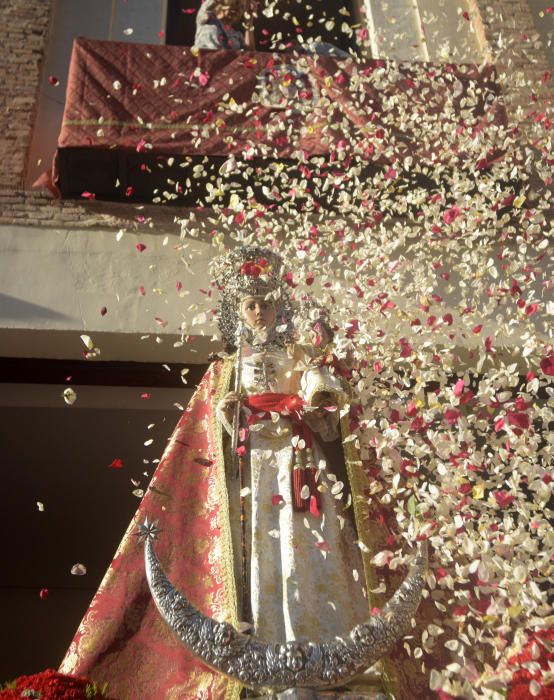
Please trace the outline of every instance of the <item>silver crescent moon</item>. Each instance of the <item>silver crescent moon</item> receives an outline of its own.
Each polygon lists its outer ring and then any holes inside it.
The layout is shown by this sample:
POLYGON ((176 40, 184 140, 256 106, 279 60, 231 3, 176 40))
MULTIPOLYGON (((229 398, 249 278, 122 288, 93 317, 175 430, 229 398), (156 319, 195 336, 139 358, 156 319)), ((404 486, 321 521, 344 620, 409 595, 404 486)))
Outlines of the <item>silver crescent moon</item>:
POLYGON ((356 626, 344 637, 326 643, 304 642, 268 643, 237 631, 231 624, 216 621, 200 612, 183 594, 176 590, 166 576, 154 551, 152 536, 145 536, 145 561, 147 580, 154 600, 163 618, 181 641, 192 653, 213 669, 253 689, 269 691, 278 691, 293 687, 317 689, 328 688, 344 683, 382 658, 409 629, 420 601, 428 563, 427 542, 418 543, 414 561, 405 579, 379 614, 356 626))

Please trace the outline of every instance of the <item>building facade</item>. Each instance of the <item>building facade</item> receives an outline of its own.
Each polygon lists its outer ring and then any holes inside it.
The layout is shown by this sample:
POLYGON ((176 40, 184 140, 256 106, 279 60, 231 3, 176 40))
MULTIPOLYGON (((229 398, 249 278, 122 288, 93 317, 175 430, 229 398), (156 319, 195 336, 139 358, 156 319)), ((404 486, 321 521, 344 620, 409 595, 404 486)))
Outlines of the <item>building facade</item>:
MULTIPOLYGON (((0 9, 4 27, 0 50, 4 70, 0 83, 0 351, 2 438, 8 461, 12 506, 5 522, 24 520, 10 547, 12 566, 0 583, 10 629, 14 630, 14 654, 0 674, 6 678, 56 664, 95 589, 178 414, 213 351, 220 347, 213 342, 214 322, 205 307, 213 234, 205 211, 197 213, 199 235, 182 239, 182 219, 193 220, 171 206, 82 198, 57 200, 47 190, 30 187, 42 171, 49 168, 60 126, 71 42, 78 34, 97 39, 157 44, 176 34, 167 23, 174 17, 191 18, 184 11, 194 3, 148 2, 137 3, 113 2, 77 3, 72 0, 5 0, 0 9), (70 568, 91 552, 87 577, 70 576, 70 568), (96 504, 106 490, 113 494, 111 512, 98 513, 96 504), (77 394, 75 404, 62 394, 71 386, 77 394), (37 594, 49 588, 49 608, 37 594), (122 476, 117 460, 133 466, 122 476), (55 622, 62 617, 68 621, 62 630, 55 622), (93 428, 97 433, 92 445, 87 439, 93 428), (89 530, 79 523, 94 521, 89 530), (37 591, 30 603, 28 590, 37 591)), ((388 15, 380 11, 382 3, 344 6, 376 58, 496 64, 510 125, 524 131, 544 97, 553 67, 551 42, 554 16, 545 3, 520 0, 468 0, 466 11, 454 13, 448 1, 439 6, 420 0, 416 3, 389 2, 388 15), (400 18, 401 29, 387 22, 391 15, 400 18), (462 50, 455 43, 465 31, 462 50)), ((341 23, 343 16, 337 9, 336 15, 302 16, 305 27, 341 23)), ((267 7, 281 6, 281 16, 294 15, 294 2, 266 3, 267 7)), ((285 23, 274 30, 287 42, 285 23)), ((184 27, 182 37, 190 37, 190 27, 184 27)))

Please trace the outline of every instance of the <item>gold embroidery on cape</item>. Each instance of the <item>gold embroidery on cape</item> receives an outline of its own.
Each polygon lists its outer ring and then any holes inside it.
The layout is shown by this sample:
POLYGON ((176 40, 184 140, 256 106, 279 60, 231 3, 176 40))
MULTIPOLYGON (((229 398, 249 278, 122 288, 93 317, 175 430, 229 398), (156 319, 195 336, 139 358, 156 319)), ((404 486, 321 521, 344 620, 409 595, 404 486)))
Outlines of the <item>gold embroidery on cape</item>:
MULTIPOLYGON (((226 393, 228 392, 234 367, 234 358, 230 357, 225 360, 214 392, 210 414, 211 418, 211 433, 215 438, 214 450, 216 458, 216 489, 219 505, 222 556, 221 560, 224 577, 223 586, 225 593, 225 619, 238 628, 237 595, 234 573, 233 551, 226 479, 225 458, 223 447, 223 427, 217 418, 216 407, 226 393)), ((225 695, 225 700, 239 700, 242 685, 228 679, 225 695)))
MULTIPOLYGON (((375 552, 378 535, 373 524, 369 518, 368 499, 364 494, 365 487, 369 486, 369 481, 363 468, 358 450, 355 446, 355 440, 343 444, 346 468, 352 496, 352 502, 357 533, 362 545, 362 555, 369 608, 370 613, 374 604, 371 590, 376 588, 375 573, 370 561, 375 552)), ((386 657, 377 663, 381 669, 384 688, 392 697, 397 697, 396 693, 398 682, 398 675, 390 658, 386 657)), ((342 442, 349 435, 348 416, 344 415, 340 420, 342 442)), ((338 405, 341 410, 343 405, 338 405)))

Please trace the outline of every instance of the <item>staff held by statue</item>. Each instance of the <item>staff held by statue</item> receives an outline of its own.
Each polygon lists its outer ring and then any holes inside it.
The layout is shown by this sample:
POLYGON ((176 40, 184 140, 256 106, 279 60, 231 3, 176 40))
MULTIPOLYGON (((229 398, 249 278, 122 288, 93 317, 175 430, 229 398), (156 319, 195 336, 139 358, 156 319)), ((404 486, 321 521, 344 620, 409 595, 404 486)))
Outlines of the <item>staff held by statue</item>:
POLYGON ((239 481, 241 553, 241 568, 242 616, 244 620, 249 616, 249 597, 246 532, 246 511, 244 490, 245 486, 245 470, 244 455, 238 453, 238 447, 240 427, 240 396, 242 376, 242 349, 243 321, 239 320, 236 331, 236 354, 234 378, 234 393, 239 397, 235 405, 232 430, 231 448, 234 462, 238 471, 239 481))

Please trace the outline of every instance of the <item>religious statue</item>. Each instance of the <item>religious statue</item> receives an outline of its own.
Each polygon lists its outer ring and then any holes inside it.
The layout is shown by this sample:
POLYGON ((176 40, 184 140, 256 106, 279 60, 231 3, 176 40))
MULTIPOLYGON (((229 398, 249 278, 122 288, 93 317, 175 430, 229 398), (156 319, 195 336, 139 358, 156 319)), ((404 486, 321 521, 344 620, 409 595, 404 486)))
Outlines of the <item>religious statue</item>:
POLYGON ((334 362, 325 361, 319 347, 323 336, 327 354, 330 326, 314 323, 316 342, 304 346, 296 343, 292 302, 284 282, 283 261, 271 250, 243 246, 213 262, 213 273, 221 298, 218 319, 226 353, 210 366, 178 423, 149 488, 72 643, 60 670, 86 676, 99 683, 108 682, 110 694, 120 699, 193 698, 211 700, 251 697, 263 687, 289 698, 318 698, 325 688, 340 685, 358 688, 364 698, 405 697, 396 687, 394 665, 380 660, 408 626, 420 598, 424 556, 379 615, 371 591, 375 586, 368 561, 375 544, 365 508, 367 475, 351 440, 340 439, 347 434, 349 388, 334 362), (137 534, 146 542, 147 581, 137 534))

